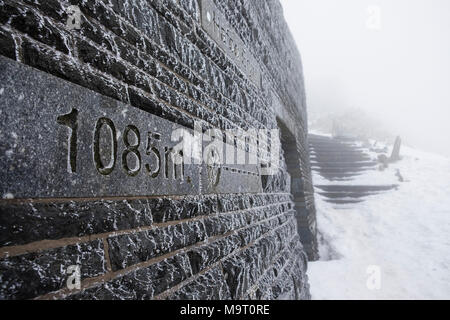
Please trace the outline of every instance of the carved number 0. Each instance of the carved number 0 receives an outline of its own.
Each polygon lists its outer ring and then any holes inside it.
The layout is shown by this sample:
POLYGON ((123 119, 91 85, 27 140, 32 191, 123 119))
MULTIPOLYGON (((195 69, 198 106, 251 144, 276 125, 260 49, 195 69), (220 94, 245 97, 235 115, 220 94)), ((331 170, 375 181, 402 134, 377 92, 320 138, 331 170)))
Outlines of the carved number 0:
POLYGON ((106 118, 101 118, 97 121, 94 133, 94 144, 93 148, 94 154, 94 162, 99 173, 103 175, 109 175, 113 170, 115 166, 117 154, 117 149, 116 130, 114 124, 110 119, 106 118), (112 141, 111 150, 111 158, 110 162, 106 167, 102 162, 100 152, 100 130, 104 124, 109 127, 111 135, 111 143, 112 141))

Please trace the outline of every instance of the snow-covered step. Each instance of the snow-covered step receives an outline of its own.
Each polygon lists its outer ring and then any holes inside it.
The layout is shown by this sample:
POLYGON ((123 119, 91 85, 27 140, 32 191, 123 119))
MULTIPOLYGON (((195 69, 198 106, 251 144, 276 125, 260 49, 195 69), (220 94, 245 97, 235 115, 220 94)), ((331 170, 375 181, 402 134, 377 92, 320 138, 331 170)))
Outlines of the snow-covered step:
POLYGON ((334 156, 325 156, 311 155, 311 160, 319 162, 354 162, 369 161, 373 160, 368 156, 359 156, 361 155, 355 156, 338 155, 334 156))
POLYGON ((354 168, 350 167, 319 167, 313 166, 312 169, 317 172, 326 174, 343 173, 356 173, 363 172, 369 170, 370 170, 370 168, 358 167, 354 168))
POLYGON ((364 155, 368 156, 366 153, 358 150, 327 150, 329 151, 323 150, 317 150, 313 148, 310 148, 310 152, 315 154, 324 155, 364 155))
POLYGON ((328 157, 335 158, 349 158, 353 161, 358 161, 358 160, 354 158, 364 158, 367 160, 359 160, 362 161, 368 161, 372 160, 369 155, 364 153, 358 152, 335 152, 331 153, 319 152, 310 151, 310 157, 317 157, 324 158, 328 157))
POLYGON ((343 146, 337 145, 328 145, 320 146, 312 144, 310 144, 309 147, 311 151, 326 152, 331 152, 350 151, 361 152, 365 152, 366 149, 364 149, 358 146, 354 145, 341 145, 343 146))
POLYGON ((328 192, 374 192, 387 191, 392 190, 397 188, 399 186, 396 184, 392 185, 315 185, 315 187, 323 191, 328 192))
POLYGON ((378 194, 380 192, 318 192, 319 194, 324 196, 328 198, 329 199, 337 199, 356 198, 361 198, 369 196, 378 194))
POLYGON ((329 203, 337 204, 341 205, 352 204, 360 203, 364 201, 365 200, 357 199, 326 199, 325 201, 329 203))
POLYGON ((357 168, 368 168, 376 166, 378 163, 375 161, 370 161, 350 162, 321 162, 311 161, 311 165, 314 167, 318 167, 320 166, 326 168, 337 167, 342 168, 346 167, 357 168))
POLYGON ((323 151, 321 152, 317 152, 313 149, 311 149, 310 152, 312 156, 318 156, 327 157, 325 156, 334 157, 370 157, 369 155, 363 152, 357 151, 337 151, 327 152, 323 151))

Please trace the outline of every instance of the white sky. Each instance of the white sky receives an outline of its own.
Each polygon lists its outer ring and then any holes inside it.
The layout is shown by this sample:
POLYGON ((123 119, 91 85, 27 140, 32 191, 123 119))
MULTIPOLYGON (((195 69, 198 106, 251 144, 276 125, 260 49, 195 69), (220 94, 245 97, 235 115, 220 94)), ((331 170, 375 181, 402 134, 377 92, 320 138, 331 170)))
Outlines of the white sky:
POLYGON ((450 87, 450 0, 281 0, 284 10, 284 14, 302 56, 306 86, 309 112, 339 108, 357 107, 367 110, 371 114, 382 118, 393 134, 399 134, 412 145, 427 150, 440 152, 450 156, 450 87), (380 10, 380 26, 377 30, 376 15, 369 13, 368 8, 376 5, 380 10), (373 26, 376 30, 367 28, 368 22, 373 26))

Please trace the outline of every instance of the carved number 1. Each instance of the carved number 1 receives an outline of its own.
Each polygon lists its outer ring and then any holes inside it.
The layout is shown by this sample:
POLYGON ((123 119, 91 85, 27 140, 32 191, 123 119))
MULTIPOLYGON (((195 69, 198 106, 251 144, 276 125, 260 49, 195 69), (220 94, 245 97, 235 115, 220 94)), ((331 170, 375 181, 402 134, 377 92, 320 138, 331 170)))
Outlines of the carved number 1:
POLYGON ((62 115, 57 118, 57 122, 62 125, 69 127, 71 132, 70 132, 68 148, 68 165, 70 172, 75 173, 76 171, 77 147, 77 132, 78 126, 77 122, 78 110, 72 108, 72 111, 66 115, 62 115))

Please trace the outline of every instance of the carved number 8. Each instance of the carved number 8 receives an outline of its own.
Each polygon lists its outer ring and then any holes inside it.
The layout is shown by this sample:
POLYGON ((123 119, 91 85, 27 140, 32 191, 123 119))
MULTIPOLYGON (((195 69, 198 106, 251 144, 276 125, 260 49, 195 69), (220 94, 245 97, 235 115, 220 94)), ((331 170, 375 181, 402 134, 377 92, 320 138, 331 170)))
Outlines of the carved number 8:
POLYGON ((140 145, 140 135, 139 131, 136 127, 132 125, 128 125, 125 129, 123 137, 124 145, 125 143, 126 149, 122 154, 122 161, 123 167, 127 174, 131 176, 136 176, 139 172, 141 168, 141 157, 140 153, 138 149, 140 145), (135 168, 130 169, 128 162, 128 155, 131 153, 136 156, 136 164, 135 168), (136 143, 132 145, 129 140, 129 132, 132 131, 136 138, 136 143))

